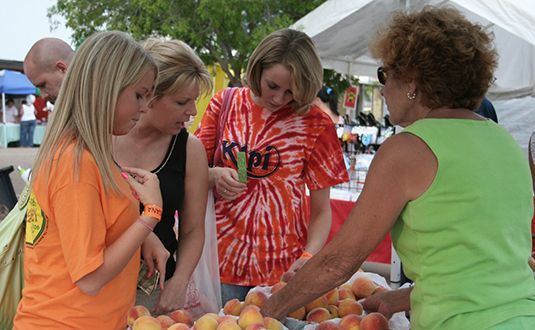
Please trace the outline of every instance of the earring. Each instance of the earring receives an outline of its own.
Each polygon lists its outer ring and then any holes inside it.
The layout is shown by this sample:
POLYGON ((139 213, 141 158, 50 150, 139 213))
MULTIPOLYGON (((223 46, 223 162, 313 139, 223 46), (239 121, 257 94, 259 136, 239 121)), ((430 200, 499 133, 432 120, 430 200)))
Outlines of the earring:
POLYGON ((416 94, 415 90, 414 92, 409 92, 411 91, 407 92, 407 98, 410 100, 414 100, 416 98, 416 94))

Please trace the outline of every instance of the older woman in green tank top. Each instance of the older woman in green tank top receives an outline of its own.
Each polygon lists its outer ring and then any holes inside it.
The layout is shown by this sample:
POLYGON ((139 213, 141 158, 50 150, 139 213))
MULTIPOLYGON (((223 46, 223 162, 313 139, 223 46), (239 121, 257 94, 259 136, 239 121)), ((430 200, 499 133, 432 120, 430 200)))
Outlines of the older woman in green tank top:
MULTIPOLYGON (((497 124, 474 113, 492 82, 497 55, 492 46, 492 38, 482 27, 471 23, 454 9, 427 7, 418 12, 394 14, 390 24, 378 32, 370 47, 372 54, 382 62, 377 74, 392 122, 406 128, 403 132, 392 137, 384 143, 376 155, 368 173, 366 184, 355 207, 335 238, 306 264, 285 287, 270 298, 262 309, 265 315, 280 318, 346 281, 358 268, 367 256, 389 231, 403 263, 405 272, 416 284, 404 293, 410 293, 411 329, 535 329, 535 282, 527 261, 531 252, 530 224, 533 213, 533 204, 530 171, 523 152, 511 136, 497 124)), ((387 314, 407 308, 402 291, 397 304, 385 305, 369 303, 364 307, 387 314)))

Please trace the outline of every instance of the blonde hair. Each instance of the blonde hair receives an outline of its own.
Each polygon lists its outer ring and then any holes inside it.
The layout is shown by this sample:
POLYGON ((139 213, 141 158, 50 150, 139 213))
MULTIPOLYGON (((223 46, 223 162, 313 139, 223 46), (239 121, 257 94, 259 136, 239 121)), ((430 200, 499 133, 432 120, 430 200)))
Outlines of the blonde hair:
POLYGON ((296 113, 301 114, 307 111, 322 86, 323 74, 322 66, 312 41, 305 33, 290 29, 284 29, 273 32, 260 42, 251 55, 247 66, 245 84, 249 86, 255 95, 261 96, 261 78, 263 70, 267 69, 276 64, 282 64, 290 71, 292 78, 292 85, 293 101, 291 105, 296 113))
POLYGON ((169 94, 173 93, 182 88, 186 87, 192 83, 197 83, 203 95, 211 92, 212 88, 212 79, 203 62, 193 50, 185 43, 179 40, 164 40, 152 38, 146 40, 143 44, 144 49, 153 57, 158 67, 159 75, 158 83, 155 87, 154 98, 157 99, 169 94))
POLYGON ((78 50, 68 70, 61 87, 53 115, 36 159, 33 173, 47 174, 41 170, 47 169, 49 176, 53 163, 56 163, 69 142, 75 142, 74 170, 77 176, 83 151, 87 150, 92 154, 100 173, 106 190, 111 188, 118 193, 118 186, 114 180, 111 167, 114 163, 112 155, 112 136, 115 110, 118 97, 125 88, 139 82, 147 71, 152 69, 157 77, 157 67, 150 55, 126 33, 115 31, 97 33, 85 40, 78 50), (59 157, 54 156, 59 152, 59 157))

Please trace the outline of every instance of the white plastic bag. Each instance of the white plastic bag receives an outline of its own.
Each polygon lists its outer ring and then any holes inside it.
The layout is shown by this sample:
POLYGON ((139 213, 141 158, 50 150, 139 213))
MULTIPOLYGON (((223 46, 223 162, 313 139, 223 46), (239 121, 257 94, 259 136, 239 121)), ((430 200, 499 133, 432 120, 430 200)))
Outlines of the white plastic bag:
POLYGON ((213 193, 211 189, 208 194, 208 199, 206 208, 205 227, 205 237, 202 255, 192 275, 188 284, 184 309, 188 310, 194 318, 199 317, 206 313, 218 313, 222 306, 217 245, 216 222, 213 193))

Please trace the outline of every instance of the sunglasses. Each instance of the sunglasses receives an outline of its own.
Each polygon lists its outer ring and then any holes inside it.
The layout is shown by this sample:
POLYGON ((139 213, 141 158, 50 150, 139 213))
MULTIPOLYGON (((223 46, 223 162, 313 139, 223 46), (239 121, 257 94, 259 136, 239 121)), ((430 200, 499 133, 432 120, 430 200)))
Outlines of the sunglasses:
POLYGON ((380 84, 385 85, 386 83, 387 77, 388 77, 386 72, 384 68, 383 67, 379 67, 377 70, 377 78, 380 83, 380 84))

